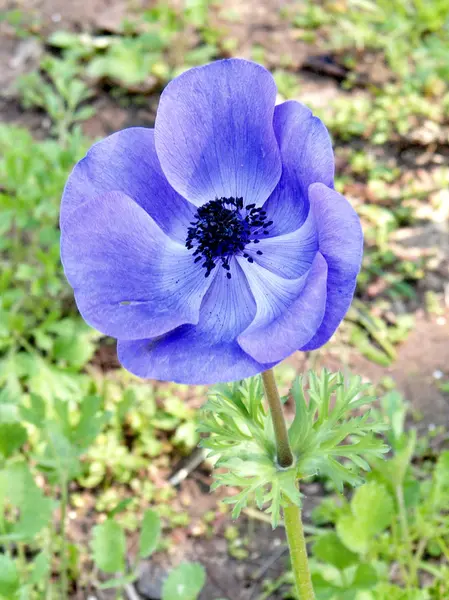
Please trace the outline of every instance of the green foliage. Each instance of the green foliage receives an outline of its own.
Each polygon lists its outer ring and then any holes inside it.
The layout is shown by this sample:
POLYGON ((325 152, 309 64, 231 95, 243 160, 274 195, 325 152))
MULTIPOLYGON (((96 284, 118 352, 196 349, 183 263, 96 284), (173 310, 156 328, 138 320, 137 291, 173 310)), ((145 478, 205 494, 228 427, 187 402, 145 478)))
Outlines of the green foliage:
MULTIPOLYGON (((98 589, 120 589, 132 583, 138 576, 138 563, 128 566, 127 561, 125 530, 111 515, 106 521, 94 528, 92 540, 92 557, 97 568, 108 574, 115 574, 115 577, 99 584, 98 589)), ((205 569, 198 563, 183 563, 170 572, 164 582, 162 593, 162 600, 177 600, 181 598, 188 600, 196 600, 205 584, 205 569)), ((153 510, 147 510, 143 517, 139 540, 139 553, 137 558, 148 558, 155 550, 160 540, 161 524, 159 517, 153 510)))
MULTIPOLYGON (((111 422, 111 413, 104 408, 104 398, 98 395, 86 397, 81 403, 32 394, 24 397, 13 414, 22 423, 5 421, 5 425, 11 425, 8 436, 2 439, 2 448, 7 449, 0 472, 0 545, 7 548, 15 545, 19 547, 19 558, 0 554, 0 558, 4 561, 4 581, 0 583, 0 597, 5 589, 5 598, 12 600, 13 596, 8 590, 17 589, 17 600, 24 594, 35 594, 45 586, 49 589, 55 589, 64 598, 69 574, 73 577, 79 567, 79 562, 86 557, 87 547, 76 548, 67 543, 65 530, 69 499, 68 490, 71 481, 82 480, 93 465, 92 458, 96 455, 91 449, 93 445, 101 446, 105 428, 113 433, 115 425, 121 430, 124 418, 131 416, 139 418, 143 413, 136 412, 131 402, 125 412, 123 408, 117 423, 111 422), (50 578, 56 551, 59 558, 61 585, 52 584, 50 578), (35 553, 34 559, 24 562, 23 555, 25 546, 35 553), (31 447, 31 454, 21 457, 24 438, 31 447), (55 522, 55 508, 59 508, 62 520, 55 522), (35 482, 39 476, 40 486, 35 482)), ((115 506, 110 510, 107 519, 93 528, 91 544, 92 558, 97 568, 112 578, 96 583, 97 589, 122 588, 136 580, 139 559, 149 557, 161 544, 161 521, 157 511, 150 510, 142 511, 138 509, 139 549, 135 564, 128 563, 124 514, 130 506, 133 512, 137 510, 133 498, 114 498, 115 506)), ((154 404, 151 414, 165 424, 168 431, 183 419, 191 419, 190 413, 169 395, 167 400, 167 412, 157 410, 154 404)), ((189 585, 193 599, 202 586, 197 576, 189 585)), ((128 479, 146 463, 141 460, 131 465, 127 475, 128 479)), ((0 409, 0 414, 11 417, 11 411, 0 409)), ((120 439, 115 437, 115 444, 120 449, 120 439)), ((130 385, 128 392, 130 397, 133 389, 130 385)), ((166 512, 168 520, 172 513, 166 512)), ((0 404, 1 409, 9 406, 0 404)))
POLYGON ((89 76, 95 78, 109 78, 120 83, 126 87, 131 87, 143 82, 151 75, 164 75, 168 78, 169 72, 161 61, 161 52, 168 44, 168 40, 161 39, 158 34, 150 35, 146 34, 130 39, 118 38, 114 41, 110 41, 105 51, 99 56, 94 56, 90 62, 87 71, 89 76))
POLYGON ((2 10, 0 13, 0 23, 5 22, 9 25, 14 28, 15 35, 20 38, 25 38, 29 37, 33 29, 40 24, 40 19, 38 15, 18 9, 14 9, 10 10, 2 10))
POLYGON ((388 324, 381 317, 374 315, 367 305, 356 298, 347 314, 347 320, 350 324, 350 335, 349 340, 359 351, 364 356, 376 363, 383 366, 390 366, 398 356, 395 347, 395 343, 405 340, 413 324, 413 317, 410 315, 402 315, 397 318, 395 324, 388 324))
POLYGON ((4 458, 8 458, 17 450, 23 446, 27 439, 27 431, 20 423, 16 422, 11 423, 7 422, 5 423, 0 423, 0 452, 4 458))
POLYGON ((2 270, 0 281, 0 396, 4 408, 0 416, 0 427, 3 431, 1 452, 11 452, 15 443, 21 445, 25 438, 22 430, 22 441, 17 437, 24 412, 19 414, 17 406, 22 405, 20 411, 26 410, 27 404, 20 401, 27 386, 49 403, 54 399, 79 400, 89 393, 89 380, 80 372, 95 352, 95 340, 99 337, 77 316, 67 313, 66 306, 69 289, 63 275, 59 257, 59 231, 57 225, 61 193, 68 173, 77 159, 81 158, 87 147, 87 143, 78 130, 71 133, 63 146, 60 141, 35 142, 29 133, 16 127, 1 126, 0 131, 0 195, 2 270))
POLYGON ((172 571, 164 583, 162 600, 177 600, 180 598, 187 600, 197 600, 205 582, 205 570, 201 565, 193 563, 184 563, 172 571))
POLYGON ((242 490, 238 494, 224 501, 234 504, 233 517, 237 517, 250 499, 254 498, 259 508, 263 508, 271 514, 273 528, 279 521, 281 508, 285 500, 299 504, 301 499, 295 482, 320 474, 329 477, 340 491, 344 484, 357 485, 363 481, 359 472, 370 469, 366 458, 382 456, 388 448, 375 434, 384 429, 384 425, 374 422, 369 411, 359 416, 349 416, 353 412, 375 400, 366 394, 367 386, 362 385, 360 378, 352 377, 347 382, 341 374, 331 374, 324 369, 320 376, 311 372, 308 376, 307 401, 305 395, 305 378, 297 378, 291 391, 296 407, 296 416, 289 429, 289 438, 296 461, 292 468, 282 469, 276 463, 274 435, 270 416, 265 409, 262 401, 263 393, 260 379, 256 378, 249 381, 215 387, 208 399, 199 431, 211 434, 201 441, 201 445, 209 450, 211 456, 218 456, 216 466, 226 470, 215 475, 214 489, 223 485, 236 487, 242 490))
POLYGON ((17 84, 25 108, 36 107, 43 109, 53 121, 53 132, 61 142, 66 142, 73 125, 92 117, 95 111, 92 106, 88 106, 85 102, 92 97, 93 93, 80 77, 80 67, 75 61, 63 60, 48 56, 41 63, 41 73, 37 72, 22 76, 17 84))
POLYGON ((313 546, 314 566, 314 584, 318 599, 356 598, 355 593, 359 590, 369 590, 368 600, 412 600, 445 599, 444 573, 448 565, 438 568, 423 560, 424 552, 435 552, 435 556, 449 560, 448 546, 449 534, 448 503, 449 476, 449 452, 445 451, 439 457, 430 477, 423 479, 414 468, 412 462, 416 448, 416 435, 414 431, 406 432, 404 426, 407 407, 398 393, 391 392, 381 399, 382 411, 377 415, 389 424, 387 436, 392 448, 392 457, 387 460, 369 459, 372 468, 368 483, 356 490, 349 502, 341 498, 338 504, 330 498, 314 511, 313 518, 318 523, 334 524, 335 530, 319 533, 313 546), (390 584, 391 564, 398 564, 400 585, 390 584), (428 582, 423 590, 421 583, 424 572, 428 582))
POLYGON ((362 383, 361 377, 350 377, 346 380, 341 373, 332 374, 324 369, 320 376, 310 371, 308 378, 307 403, 305 393, 305 380, 300 377, 293 383, 292 394, 296 409, 295 418, 289 431, 290 442, 298 460, 297 471, 300 479, 319 474, 327 475, 334 483, 338 490, 342 491, 345 483, 355 486, 363 482, 360 472, 370 470, 366 459, 373 457, 380 457, 389 449, 376 434, 386 429, 384 424, 374 421, 371 411, 367 410, 359 416, 352 416, 353 412, 358 411, 373 402, 376 398, 368 394, 370 386, 362 383), (336 460, 343 459, 343 463, 336 460))
MULTIPOLYGON (((332 111, 326 111, 326 123, 335 135, 344 140, 348 140, 361 137, 376 145, 384 144, 389 140, 398 140, 407 136, 416 126, 417 119, 423 120, 427 118, 438 123, 444 123, 446 113, 444 103, 435 106, 433 98, 428 98, 413 90, 405 93, 402 84, 388 84, 379 92, 372 97, 368 95, 354 95, 349 97, 343 96, 337 99, 332 106, 332 111)), ((322 108, 318 113, 323 114, 322 108)))
POLYGON ((0 543, 21 542, 32 540, 42 529, 48 525, 52 514, 53 503, 42 491, 36 484, 33 476, 26 462, 22 460, 11 463, 0 471, 0 516, 1 526, 0 543))
POLYGON ((444 87, 449 73, 446 58, 449 47, 449 34, 447 25, 449 21, 449 9, 446 0, 435 0, 431 2, 423 2, 419 0, 347 0, 345 11, 341 11, 338 3, 328 3, 327 7, 317 6, 315 2, 308 1, 301 4, 299 12, 292 19, 296 26, 307 29, 325 29, 329 38, 328 47, 340 51, 360 51, 365 49, 382 51, 389 66, 399 76, 406 79, 412 87, 421 90, 427 90, 432 86, 444 87))
MULTIPOLYGON (((153 491, 149 480, 141 489, 138 474, 150 459, 173 446, 158 441, 157 428, 163 428, 174 444, 187 451, 196 443, 194 416, 170 393, 157 404, 150 387, 128 385, 128 379, 106 386, 98 373, 93 377, 84 370, 95 352, 98 335, 85 325, 68 302, 70 291, 63 275, 59 259, 59 231, 57 225, 61 193, 69 171, 87 149, 88 143, 77 128, 68 131, 68 124, 62 139, 36 142, 26 130, 7 126, 0 127, 0 194, 2 273, 0 280, 0 545, 18 547, 20 556, 11 558, 20 583, 17 594, 35 599, 40 592, 64 599, 67 577, 76 577, 87 552, 87 543, 76 551, 66 540, 66 524, 71 481, 91 487, 108 480, 105 491, 98 491, 98 509, 120 502, 120 494, 108 498, 110 477, 131 483, 143 503, 152 497, 153 491), (129 449, 124 434, 125 425, 135 438, 135 445, 129 449), (21 559, 25 549, 36 556, 32 559, 21 559), (56 584, 50 577, 55 568, 59 576, 56 584), (56 520, 56 507, 62 517, 56 520)), ((141 551, 148 555, 157 543, 156 531, 151 529, 151 518, 144 515, 141 551)), ((142 512, 137 501, 128 510, 138 527, 142 512)), ((51 93, 59 94, 55 80, 50 79, 51 93)), ((172 511, 167 512, 168 523, 173 518, 172 511)), ((54 114, 57 121, 63 114, 54 114)))
POLYGON ((337 531, 340 538, 347 547, 354 552, 362 554, 366 553, 374 536, 384 531, 391 521, 394 513, 394 506, 393 501, 385 486, 372 481, 357 490, 354 495, 351 504, 349 513, 341 516, 336 523, 337 531))
POLYGON ((294 35, 305 42, 313 41, 325 73, 329 68, 329 76, 346 76, 343 86, 348 92, 340 91, 327 102, 323 102, 320 94, 311 96, 310 105, 331 131, 339 164, 344 165, 337 179, 337 189, 353 201, 364 225, 365 249, 363 268, 358 280, 358 295, 363 301, 363 307, 354 305, 348 316, 349 324, 339 332, 341 341, 350 344, 371 361, 387 368, 394 362, 398 345, 405 339, 413 326, 412 309, 421 301, 416 286, 424 278, 424 288, 431 261, 423 249, 396 242, 405 227, 431 226, 435 220, 434 199, 436 190, 446 190, 449 180, 446 166, 425 169, 430 176, 425 185, 412 175, 412 161, 420 162, 426 155, 427 149, 447 144, 446 130, 449 101, 447 58, 449 47, 448 23, 449 13, 446 1, 425 2, 410 0, 358 0, 307 2, 286 5, 282 13, 294 29, 294 35), (411 161, 403 158, 414 155, 411 161))
POLYGON ((20 583, 19 576, 15 562, 11 558, 6 555, 0 555, 0 596, 7 598, 14 598, 16 593, 20 587, 20 583))
POLYGON ((279 94, 286 99, 297 98, 300 94, 300 86, 299 79, 294 75, 285 70, 278 69, 272 73, 278 89, 279 94))
POLYGON ((218 457, 216 467, 223 468, 225 472, 216 474, 212 490, 224 485, 240 487, 241 491, 233 497, 224 500, 234 505, 233 518, 237 518, 250 499, 254 497, 258 506, 262 508, 264 504, 268 504, 268 511, 271 511, 273 527, 279 522, 282 495, 299 504, 299 493, 296 487, 296 469, 279 470, 276 465, 274 435, 272 429, 271 420, 262 403, 263 391, 260 378, 254 378, 250 380, 229 385, 222 385, 214 388, 205 407, 199 429, 203 433, 209 433, 210 436, 201 440, 201 445, 209 450, 209 455, 218 457))
POLYGON ((313 553, 316 558, 323 562, 329 563, 338 569, 342 570, 358 562, 358 556, 354 553, 346 546, 341 542, 339 536, 334 532, 329 532, 319 536, 313 547, 313 553))
POLYGON ((157 514, 151 510, 147 510, 145 513, 142 521, 140 538, 139 543, 139 556, 142 558, 146 558, 154 552, 160 540, 161 529, 160 520, 157 514))
POLYGON ((93 531, 92 546, 93 558, 97 566, 106 573, 123 572, 125 569, 126 543, 125 534, 121 526, 111 519, 107 519, 104 523, 96 526, 93 531))
POLYGON ((99 36, 62 31, 55 31, 48 40, 51 45, 64 51, 67 62, 85 66, 88 77, 95 79, 108 79, 131 91, 146 91, 162 86, 173 77, 178 70, 206 62, 217 54, 216 40, 212 30, 208 27, 210 0, 186 0, 183 12, 180 14, 164 2, 159 2, 138 16, 125 21, 122 25, 121 35, 99 36), (199 48, 192 48, 185 52, 185 27, 192 27, 202 31, 206 43, 199 48))
POLYGON ((350 0, 349 18, 340 20, 341 32, 334 31, 333 42, 337 47, 344 48, 355 43, 359 49, 365 47, 382 49, 391 68, 401 76, 413 77, 412 82, 418 86, 427 86, 435 75, 444 80, 448 74, 447 65, 442 56, 449 49, 449 38, 447 30, 449 11, 447 4, 444 0, 437 0, 429 4, 416 0, 404 2, 403 0, 372 2, 360 2, 356 0, 350 0))

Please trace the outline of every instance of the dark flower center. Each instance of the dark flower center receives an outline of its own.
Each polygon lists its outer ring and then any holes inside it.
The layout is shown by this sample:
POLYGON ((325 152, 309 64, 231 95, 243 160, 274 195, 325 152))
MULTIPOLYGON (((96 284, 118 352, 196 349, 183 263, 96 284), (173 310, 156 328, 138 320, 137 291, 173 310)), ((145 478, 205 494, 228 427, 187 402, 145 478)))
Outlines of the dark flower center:
MULTIPOLYGON (((227 278, 231 278, 229 262, 231 257, 241 253, 251 264, 254 259, 245 252, 245 248, 250 244, 257 244, 261 236, 269 234, 268 228, 272 225, 272 221, 267 221, 266 211, 251 204, 244 206, 243 198, 217 198, 217 199, 210 201, 198 209, 195 215, 195 220, 191 222, 185 244, 188 249, 194 249, 195 262, 203 261, 202 266, 206 269, 205 277, 209 276, 211 272, 216 266, 217 262, 221 260, 221 265, 227 272, 227 278)), ((257 254, 261 255, 262 251, 258 250, 257 254)))

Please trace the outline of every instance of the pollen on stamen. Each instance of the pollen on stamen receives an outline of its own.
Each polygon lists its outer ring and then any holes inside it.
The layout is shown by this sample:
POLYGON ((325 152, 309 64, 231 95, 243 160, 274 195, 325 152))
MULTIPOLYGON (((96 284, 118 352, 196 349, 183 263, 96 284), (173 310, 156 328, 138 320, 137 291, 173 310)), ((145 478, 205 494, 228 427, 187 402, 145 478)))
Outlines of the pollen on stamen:
MULTIPOLYGON (((272 225, 272 221, 266 222, 266 212, 253 203, 244 206, 243 198, 225 197, 210 201, 197 210, 194 221, 190 222, 185 245, 188 250, 194 249, 195 263, 203 261, 201 266, 205 269, 205 278, 210 275, 217 262, 221 262, 221 266, 227 271, 226 278, 231 279, 229 260, 236 255, 242 255, 251 264, 254 260, 244 249, 251 243, 258 244, 260 240, 252 237, 261 233, 268 235, 268 227, 272 225)), ((257 252, 258 256, 262 254, 261 250, 257 252)))

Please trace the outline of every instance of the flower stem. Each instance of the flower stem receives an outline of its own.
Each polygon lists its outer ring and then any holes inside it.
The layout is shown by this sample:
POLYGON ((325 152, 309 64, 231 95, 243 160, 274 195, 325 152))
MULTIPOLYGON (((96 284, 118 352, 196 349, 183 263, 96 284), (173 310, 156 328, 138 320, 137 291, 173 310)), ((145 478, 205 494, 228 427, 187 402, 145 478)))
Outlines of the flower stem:
MULTIPOLYGON (((284 508, 284 520, 296 589, 300 600, 314 600, 314 593, 310 573, 303 525, 299 506, 289 502, 284 508)), ((282 406, 272 369, 262 372, 262 377, 272 419, 276 442, 277 460, 280 467, 287 468, 293 465, 294 459, 289 443, 287 426, 285 420, 282 406)))
POLYGON ((293 464, 294 460, 289 441, 287 428, 283 412, 282 405, 275 380, 273 370, 270 369, 262 373, 262 377, 265 390, 265 394, 270 408, 276 442, 277 462, 283 468, 288 468, 293 464))
POLYGON ((315 597, 312 584, 308 561, 307 551, 301 514, 301 509, 296 505, 291 503, 284 508, 284 519, 290 553, 291 562, 295 583, 297 593, 300 600, 314 600, 315 597))
POLYGON ((68 576, 68 555, 67 532, 67 520, 68 498, 68 484, 65 477, 61 477, 61 514, 60 523, 61 545, 60 570, 61 584, 61 598, 64 600, 68 599, 68 589, 69 585, 68 576))

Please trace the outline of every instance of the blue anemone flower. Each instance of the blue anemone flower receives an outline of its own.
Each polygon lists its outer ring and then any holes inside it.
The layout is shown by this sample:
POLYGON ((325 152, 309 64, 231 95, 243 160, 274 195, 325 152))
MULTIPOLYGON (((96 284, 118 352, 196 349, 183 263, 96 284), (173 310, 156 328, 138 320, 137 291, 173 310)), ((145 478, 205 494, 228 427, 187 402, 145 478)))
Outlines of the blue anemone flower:
POLYGON ((138 376, 185 383, 204 384, 242 379, 270 368, 297 350, 315 350, 330 339, 350 306, 361 262, 363 239, 359 219, 347 200, 333 189, 334 161, 330 138, 324 125, 306 106, 291 100, 275 107, 276 87, 271 74, 258 64, 239 59, 230 59, 191 69, 168 84, 161 97, 154 129, 134 128, 122 130, 97 143, 75 167, 65 187, 61 208, 62 262, 79 309, 86 322, 103 333, 118 339, 118 356, 124 367, 138 376))

